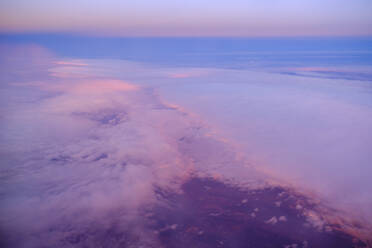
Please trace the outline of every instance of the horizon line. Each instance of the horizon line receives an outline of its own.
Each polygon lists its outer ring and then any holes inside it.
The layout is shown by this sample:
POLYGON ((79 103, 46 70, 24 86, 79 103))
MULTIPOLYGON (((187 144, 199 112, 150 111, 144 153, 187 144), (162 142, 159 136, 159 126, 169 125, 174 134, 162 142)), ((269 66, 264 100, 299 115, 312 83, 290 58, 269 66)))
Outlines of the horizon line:
POLYGON ((372 39, 372 34, 364 35, 301 35, 187 35, 189 34, 181 35, 106 35, 108 34, 100 35, 88 33, 68 32, 31 31, 0 31, 0 36, 19 36, 23 35, 28 36, 41 36, 45 35, 56 36, 84 37, 89 38, 103 38, 101 39, 109 38, 154 38, 191 38, 218 38, 222 39, 226 38, 243 39, 247 38, 256 39, 261 39, 270 38, 274 39, 287 38, 333 38, 361 38, 372 39))

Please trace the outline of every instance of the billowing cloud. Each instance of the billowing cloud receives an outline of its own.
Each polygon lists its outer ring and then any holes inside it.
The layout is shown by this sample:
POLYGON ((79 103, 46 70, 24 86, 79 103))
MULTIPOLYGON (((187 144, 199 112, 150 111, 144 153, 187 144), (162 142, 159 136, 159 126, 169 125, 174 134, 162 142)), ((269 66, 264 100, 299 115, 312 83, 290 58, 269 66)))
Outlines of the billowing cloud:
MULTIPOLYGON (((159 187, 177 191, 180 184, 205 164, 215 169, 234 159, 234 155, 226 144, 206 135, 208 131, 207 127, 176 106, 166 104, 155 94, 146 88, 121 80, 106 78, 75 77, 76 70, 71 76, 57 77, 50 70, 47 78, 29 77, 29 82, 14 82, 5 97, 11 101, 1 120, 3 133, 1 137, 3 164, 1 168, 2 177, 0 226, 5 232, 7 241, 20 246, 37 247, 44 245, 52 247, 61 245, 77 235, 86 235, 87 243, 96 238, 94 233, 108 226, 119 225, 118 229, 127 230, 128 236, 143 237, 136 243, 156 242, 151 232, 142 227, 141 209, 157 201, 155 189, 159 187), (25 98, 34 92, 40 96, 31 102, 11 98, 21 91, 25 91, 25 98), (208 155, 216 149, 220 152, 215 156, 208 155), (135 222, 136 230, 130 227, 135 222), (200 145, 190 146, 190 142, 200 145)), ((45 67, 34 69, 48 71, 51 67, 48 63, 45 67)), ((55 65, 64 67, 73 63, 64 63, 55 65)), ((124 236, 121 241, 126 242, 124 236)))
MULTIPOLYGON (((258 189, 272 186, 273 178, 253 168, 238 145, 221 135, 219 131, 199 116, 178 105, 167 103, 154 88, 139 81, 154 76, 167 83, 174 70, 166 70, 160 73, 152 68, 147 75, 135 63, 123 68, 119 66, 121 72, 127 73, 127 80, 95 70, 97 64, 78 61, 61 61, 49 54, 46 60, 34 67, 33 60, 20 62, 32 71, 20 81, 7 80, 0 95, 8 102, 1 114, 1 186, 0 227, 6 235, 6 241, 16 246, 38 247, 42 246, 55 247, 105 244, 111 247, 150 247, 159 246, 158 236, 149 226, 147 211, 153 205, 173 205, 162 198, 163 193, 183 194, 182 184, 192 176, 211 178, 247 189, 258 189), (63 76, 54 73, 63 72, 63 76)), ((310 224, 323 227, 324 220, 321 213, 299 208, 295 211, 303 211, 310 224)), ((276 226, 287 222, 287 216, 270 216, 261 222, 276 226)), ((190 68, 181 74, 202 77, 208 74, 190 68)), ((176 223, 169 223, 163 231, 181 229, 176 223)), ((259 208, 250 211, 255 220, 260 218, 259 208)), ((274 204, 277 200, 274 195, 275 200, 270 206, 276 209, 283 205, 274 204)), ((219 76, 228 72, 208 70, 219 76)), ((238 200, 239 204, 249 204, 248 200, 238 200)), ((204 233, 197 228, 199 235, 204 233)), ((42 50, 37 49, 37 56, 42 50)))

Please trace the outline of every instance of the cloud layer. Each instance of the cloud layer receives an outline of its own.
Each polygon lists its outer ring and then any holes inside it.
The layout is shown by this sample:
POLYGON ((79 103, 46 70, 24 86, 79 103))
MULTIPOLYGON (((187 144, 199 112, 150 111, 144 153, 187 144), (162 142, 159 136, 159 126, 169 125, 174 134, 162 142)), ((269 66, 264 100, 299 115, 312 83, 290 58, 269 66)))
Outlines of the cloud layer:
MULTIPOLYGON (((112 247, 129 246, 157 247, 157 235, 147 227, 145 209, 154 204, 162 204, 156 188, 181 193, 180 185, 193 175, 206 176, 232 184, 253 188, 259 188, 280 181, 253 168, 243 147, 222 136, 220 131, 197 115, 179 106, 167 103, 158 92, 165 92, 163 86, 179 87, 179 80, 184 83, 197 79, 198 84, 207 77, 219 83, 220 75, 228 76, 231 71, 204 69, 166 69, 162 70, 133 63, 115 64, 104 60, 112 72, 101 66, 102 61, 66 61, 57 59, 51 54, 38 47, 23 48, 22 55, 14 62, 3 61, 1 65, 10 66, 4 72, 1 87, 1 97, 5 103, 1 113, 1 188, 0 227, 7 243, 21 247, 59 247, 69 244, 90 246, 103 243, 112 247)), ((309 222, 319 219, 317 213, 310 213, 309 222)), ((278 219, 268 219, 268 224, 285 220, 278 215, 278 219)), ((177 91, 172 91, 177 99, 177 91)), ((243 75, 235 75, 235 79, 243 75)))

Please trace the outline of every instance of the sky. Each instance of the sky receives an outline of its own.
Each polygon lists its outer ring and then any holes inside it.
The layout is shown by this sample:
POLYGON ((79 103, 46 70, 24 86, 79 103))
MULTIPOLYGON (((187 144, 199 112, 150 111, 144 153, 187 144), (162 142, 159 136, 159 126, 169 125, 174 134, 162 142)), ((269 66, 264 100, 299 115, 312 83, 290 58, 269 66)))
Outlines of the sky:
POLYGON ((144 0, 130 1, 108 0, 71 0, 59 1, 37 0, 1 0, 0 5, 0 32, 62 32, 104 36, 264 36, 372 36, 372 0, 301 0, 232 0, 228 1, 216 0, 190 0, 186 1, 172 0, 162 0, 156 1, 144 0))

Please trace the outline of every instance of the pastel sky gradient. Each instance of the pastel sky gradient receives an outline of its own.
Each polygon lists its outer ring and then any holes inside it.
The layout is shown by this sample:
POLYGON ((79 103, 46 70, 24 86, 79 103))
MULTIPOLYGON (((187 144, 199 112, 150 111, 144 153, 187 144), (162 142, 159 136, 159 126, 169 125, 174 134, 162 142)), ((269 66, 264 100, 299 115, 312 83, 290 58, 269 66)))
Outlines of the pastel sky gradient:
POLYGON ((156 1, 144 0, 129 1, 111 0, 67 0, 61 1, 39 0, 1 0, 0 5, 0 32, 70 32, 82 34, 109 36, 372 36, 372 1, 368 0, 257 0, 190 0, 186 1, 172 0, 160 0, 156 1))

